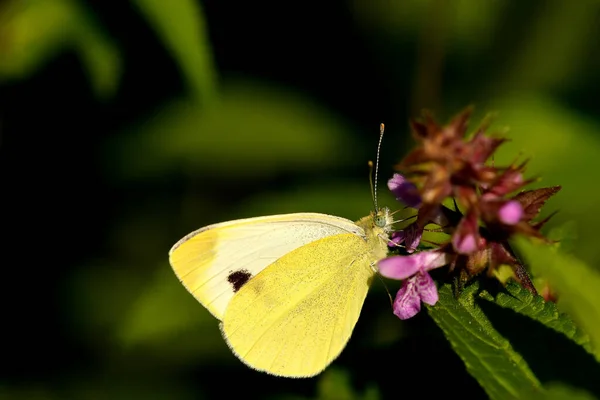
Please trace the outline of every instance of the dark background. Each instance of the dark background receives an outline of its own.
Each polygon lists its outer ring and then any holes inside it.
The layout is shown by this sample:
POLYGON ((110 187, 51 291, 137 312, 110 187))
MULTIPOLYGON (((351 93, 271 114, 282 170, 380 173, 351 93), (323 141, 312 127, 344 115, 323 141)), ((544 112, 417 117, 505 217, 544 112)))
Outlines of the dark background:
MULTIPOLYGON (((428 395, 483 397, 483 393, 426 313, 404 323, 392 315, 385 288, 376 281, 347 349, 323 376, 307 380, 276 379, 247 369, 229 352, 219 333, 217 322, 179 285, 168 264, 167 251, 180 237, 206 224, 242 217, 298 211, 326 212, 357 220, 371 209, 367 162, 375 157, 379 122, 387 124, 381 156, 380 181, 390 178, 393 166, 412 146, 407 120, 426 106, 443 122, 469 104, 477 106, 473 126, 488 112, 498 112, 494 129, 510 128, 511 143, 497 157, 498 163, 531 157, 530 175, 543 177, 542 185, 563 184, 563 192, 548 204, 548 211, 561 210, 547 229, 566 229, 577 256, 596 266, 600 251, 593 238, 600 219, 596 211, 599 119, 598 115, 600 6, 596 1, 411 1, 359 0, 303 3, 206 1, 130 2, 12 0, 0 2, 0 183, 2 242, 2 345, 0 389, 1 398, 182 398, 214 398, 228 396, 292 398, 326 396, 328 387, 347 387, 347 398, 401 397, 414 389, 428 395)), ((382 203, 398 208, 381 183, 382 203)))

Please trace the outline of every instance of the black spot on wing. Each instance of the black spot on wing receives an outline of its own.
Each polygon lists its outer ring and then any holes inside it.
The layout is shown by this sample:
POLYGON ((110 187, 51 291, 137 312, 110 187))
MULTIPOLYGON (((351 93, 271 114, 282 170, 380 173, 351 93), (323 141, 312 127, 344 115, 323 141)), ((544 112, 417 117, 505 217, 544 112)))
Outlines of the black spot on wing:
POLYGON ((237 292, 252 276, 250 272, 244 269, 233 272, 230 273, 227 278, 228 281, 232 286, 234 292, 237 292))

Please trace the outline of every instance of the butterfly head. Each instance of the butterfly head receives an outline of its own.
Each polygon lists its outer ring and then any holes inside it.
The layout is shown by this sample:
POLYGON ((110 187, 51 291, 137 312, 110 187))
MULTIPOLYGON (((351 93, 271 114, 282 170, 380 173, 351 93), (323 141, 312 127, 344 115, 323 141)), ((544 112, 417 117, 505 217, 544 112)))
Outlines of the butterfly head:
POLYGON ((357 221, 357 225, 364 229, 364 238, 372 247, 373 253, 375 259, 380 259, 385 257, 387 253, 387 244, 389 240, 389 236, 392 230, 393 218, 388 208, 381 208, 376 211, 372 211, 371 214, 357 221))
POLYGON ((387 233, 391 232, 392 230, 393 218, 388 208, 384 207, 376 211, 373 215, 373 222, 375 226, 383 230, 387 233))

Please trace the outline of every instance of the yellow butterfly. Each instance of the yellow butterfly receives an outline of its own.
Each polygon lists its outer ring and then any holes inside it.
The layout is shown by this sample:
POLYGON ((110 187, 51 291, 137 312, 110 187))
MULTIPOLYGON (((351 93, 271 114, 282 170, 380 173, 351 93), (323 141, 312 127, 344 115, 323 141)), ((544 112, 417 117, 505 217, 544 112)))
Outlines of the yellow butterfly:
POLYGON ((235 355, 252 368, 275 375, 289 377, 308 377, 316 375, 326 368, 342 351, 349 339, 360 314, 369 286, 377 270, 376 263, 387 255, 387 247, 393 221, 388 208, 376 210, 356 222, 330 215, 315 213, 297 213, 236 220, 207 226, 189 234, 174 245, 169 253, 170 263, 179 279, 189 292, 219 320, 222 334, 235 355))

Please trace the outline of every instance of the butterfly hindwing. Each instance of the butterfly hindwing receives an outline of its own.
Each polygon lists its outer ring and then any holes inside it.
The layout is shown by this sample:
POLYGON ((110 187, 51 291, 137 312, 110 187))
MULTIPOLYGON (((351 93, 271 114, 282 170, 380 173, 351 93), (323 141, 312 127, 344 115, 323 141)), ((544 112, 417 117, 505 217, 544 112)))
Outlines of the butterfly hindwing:
POLYGON ((338 356, 348 341, 358 318, 371 281, 375 273, 371 267, 372 253, 366 241, 358 235, 346 233, 326 237, 300 247, 278 259, 243 285, 228 304, 220 327, 229 345, 238 357, 253 368, 281 376, 302 377, 317 375, 338 356))

